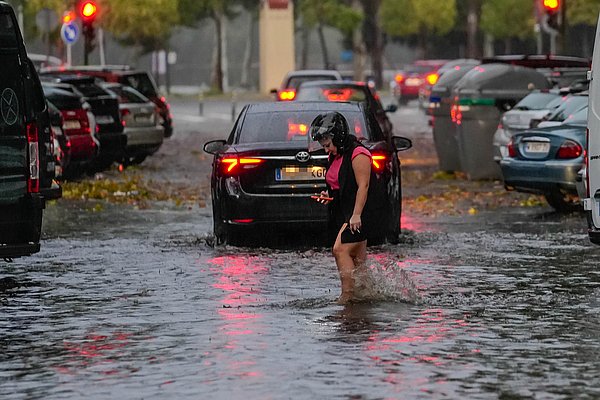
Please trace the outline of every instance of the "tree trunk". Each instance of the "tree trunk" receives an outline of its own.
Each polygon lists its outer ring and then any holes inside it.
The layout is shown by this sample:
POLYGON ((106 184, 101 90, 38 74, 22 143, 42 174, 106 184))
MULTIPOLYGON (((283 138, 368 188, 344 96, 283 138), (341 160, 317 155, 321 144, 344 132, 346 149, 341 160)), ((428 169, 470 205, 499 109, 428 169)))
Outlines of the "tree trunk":
POLYGON ((427 30, 425 26, 422 26, 419 30, 418 46, 417 53, 417 57, 421 59, 426 59, 428 55, 428 45, 427 47, 428 39, 427 30))
POLYGON ((361 0, 365 16, 363 29, 365 45, 371 57, 371 66, 375 81, 376 86, 379 90, 383 85, 383 39, 378 16, 381 0, 361 0))
POLYGON ((251 72, 251 60, 254 34, 254 29, 256 22, 256 16, 254 11, 249 11, 249 20, 248 35, 246 39, 243 61, 243 65, 241 74, 240 85, 241 87, 248 88, 251 86, 249 81, 251 72))
POLYGON ((467 25, 467 58, 479 58, 480 56, 479 47, 477 41, 477 37, 479 29, 479 19, 480 9, 481 5, 480 0, 469 0, 468 4, 467 25))
POLYGON ((321 45, 323 61, 324 69, 329 69, 330 67, 329 59, 328 54, 327 47, 323 30, 323 24, 319 23, 317 28, 319 39, 321 45))
POLYGON ((301 31, 301 47, 302 45, 301 52, 300 69, 307 69, 308 67, 309 40, 310 32, 307 26, 302 22, 301 31))
MULTIPOLYGON (((354 30, 352 38, 353 44, 353 79, 356 81, 365 81, 365 75, 366 51, 364 44, 362 32, 362 29, 359 27, 354 30)), ((356 10, 360 11, 360 4, 359 0, 353 0, 352 6, 356 10)))
POLYGON ((221 21, 221 60, 222 82, 222 91, 229 91, 230 87, 229 82, 229 69, 228 65, 227 42, 227 17, 221 13, 220 17, 221 21))
POLYGON ((220 17, 216 13, 212 17, 215 24, 215 50, 213 54, 213 69, 211 75, 211 86, 215 91, 223 92, 223 82, 222 59, 222 26, 220 17))

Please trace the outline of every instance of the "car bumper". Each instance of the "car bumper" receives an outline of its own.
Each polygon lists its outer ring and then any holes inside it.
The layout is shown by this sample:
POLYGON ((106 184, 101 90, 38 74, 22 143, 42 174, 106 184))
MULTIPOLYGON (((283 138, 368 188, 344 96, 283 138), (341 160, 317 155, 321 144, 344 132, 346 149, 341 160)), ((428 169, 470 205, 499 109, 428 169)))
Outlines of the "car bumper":
POLYGON ((40 246, 39 242, 37 243, 15 244, 16 245, 6 244, 0 244, 0 258, 13 258, 27 256, 36 253, 40 251, 40 246))
POLYGON ((126 149, 129 154, 132 150, 147 149, 154 150, 158 149, 163 142, 164 136, 164 128, 160 126, 151 126, 153 127, 125 128, 125 134, 127 137, 126 149))
POLYGON ((96 135, 100 145, 99 153, 98 157, 103 158, 112 158, 116 160, 123 156, 127 142, 127 138, 124 133, 118 132, 107 132, 103 133, 96 134, 96 135))
POLYGON ((51 186, 51 187, 40 189, 40 193, 42 197, 46 200, 53 200, 58 199, 62 197, 62 187, 55 181, 54 180, 51 186))
POLYGON ((562 189, 577 195, 576 182, 577 173, 581 168, 583 163, 566 161, 544 162, 507 159, 501 159, 500 164, 505 184, 509 188, 527 192, 544 193, 550 190, 558 188, 562 189))
POLYGON ((319 203, 310 198, 310 194, 284 195, 253 195, 240 191, 233 195, 226 191, 218 200, 220 207, 222 222, 231 225, 248 225, 267 224, 271 225, 284 224, 322 224, 327 222, 327 206, 319 203))
POLYGON ((26 256, 39 251, 39 236, 41 229, 41 221, 42 211, 45 206, 44 197, 40 194, 33 194, 24 197, 17 203, 4 205, 0 205, 0 257, 7 258, 26 256))

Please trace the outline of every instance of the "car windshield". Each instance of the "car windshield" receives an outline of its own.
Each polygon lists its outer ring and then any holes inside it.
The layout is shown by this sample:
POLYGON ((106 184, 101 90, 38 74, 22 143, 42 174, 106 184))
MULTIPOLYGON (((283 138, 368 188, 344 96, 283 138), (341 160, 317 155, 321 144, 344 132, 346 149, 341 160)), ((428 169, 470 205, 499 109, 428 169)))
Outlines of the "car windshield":
POLYGON ((425 65, 407 65, 403 70, 403 72, 412 74, 416 74, 423 73, 435 70, 436 68, 435 66, 425 65))
POLYGON ((155 84, 151 79, 146 73, 139 73, 135 74, 126 75, 121 78, 120 83, 130 86, 149 98, 158 96, 155 84))
POLYGON ((286 88, 298 88, 301 83, 309 81, 324 80, 332 81, 333 80, 337 80, 335 76, 329 75, 312 75, 310 76, 293 76, 289 78, 286 88))
POLYGON ((44 94, 47 99, 51 102, 58 108, 62 110, 67 110, 78 109, 82 108, 82 105, 80 97, 65 91, 59 90, 54 89, 49 87, 43 86, 44 94))
MULTIPOLYGON (((247 113, 237 139, 237 143, 257 143, 299 141, 309 142, 308 133, 312 122, 317 115, 323 112, 322 110, 316 110, 312 111, 302 110, 303 111, 257 112, 251 112, 247 113)), ((343 112, 350 126, 350 133, 358 138, 368 138, 369 134, 366 130, 364 115, 357 111, 355 112, 343 112)))
POLYGON ((105 96, 109 94, 103 89, 94 83, 86 82, 79 82, 75 81, 70 83, 78 89, 84 96, 89 97, 105 96))
POLYGON ((580 110, 588 104, 588 96, 568 96, 558 108, 549 116, 548 121, 557 121, 561 122, 565 120, 568 116, 580 110))
POLYGON ((540 110, 547 109, 549 104, 554 100, 561 97, 560 95, 551 93, 531 93, 525 97, 515 105, 514 110, 540 110))
POLYGON ((367 95, 364 88, 339 86, 333 87, 311 86, 300 86, 296 98, 297 101, 343 101, 360 102, 367 103, 367 95))
POLYGON ((588 108, 589 107, 586 106, 573 114, 569 115, 564 121, 563 124, 585 125, 587 125, 588 108))

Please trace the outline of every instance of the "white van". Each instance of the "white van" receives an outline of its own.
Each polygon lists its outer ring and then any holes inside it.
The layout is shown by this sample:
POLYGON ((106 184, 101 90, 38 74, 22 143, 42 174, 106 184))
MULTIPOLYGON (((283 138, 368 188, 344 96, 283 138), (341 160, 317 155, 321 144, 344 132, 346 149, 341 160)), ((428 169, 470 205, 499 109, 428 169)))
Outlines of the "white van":
POLYGON ((592 70, 587 74, 590 81, 589 93, 588 126, 586 160, 587 169, 586 180, 586 197, 584 200, 584 207, 587 217, 589 238, 592 243, 600 245, 600 24, 597 25, 592 62, 592 70))

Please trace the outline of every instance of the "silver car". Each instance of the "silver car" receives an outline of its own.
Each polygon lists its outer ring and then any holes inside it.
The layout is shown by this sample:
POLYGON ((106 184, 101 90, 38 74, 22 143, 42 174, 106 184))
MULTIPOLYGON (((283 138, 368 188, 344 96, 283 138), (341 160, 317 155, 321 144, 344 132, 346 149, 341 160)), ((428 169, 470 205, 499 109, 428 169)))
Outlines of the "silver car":
POLYGON ((127 143, 125 151, 125 158, 124 162, 127 164, 138 164, 144 161, 147 156, 151 155, 157 151, 163 143, 164 135, 164 128, 161 123, 158 110, 154 103, 135 89, 118 83, 106 83, 101 85, 106 89, 111 91, 117 95, 119 99, 119 106, 124 127, 124 132, 127 137, 127 143))
POLYGON ((521 100, 510 110, 504 113, 493 138, 493 152, 494 160, 498 162, 504 157, 508 156, 508 152, 507 147, 510 140, 515 134, 530 128, 532 120, 540 120, 555 108, 561 103, 561 96, 555 92, 535 92, 527 95, 521 100))

